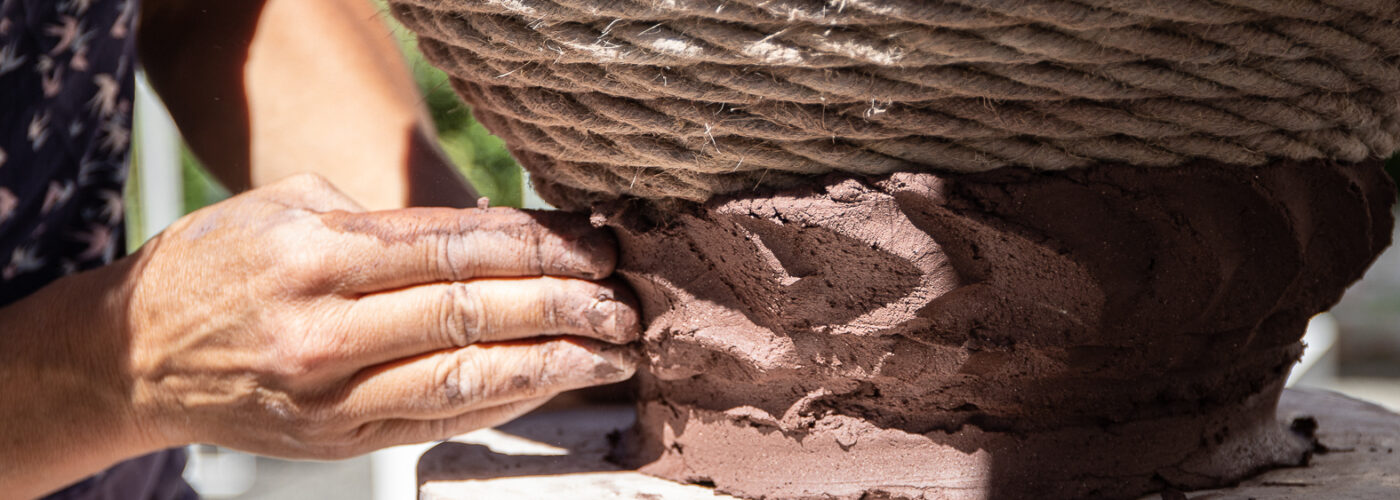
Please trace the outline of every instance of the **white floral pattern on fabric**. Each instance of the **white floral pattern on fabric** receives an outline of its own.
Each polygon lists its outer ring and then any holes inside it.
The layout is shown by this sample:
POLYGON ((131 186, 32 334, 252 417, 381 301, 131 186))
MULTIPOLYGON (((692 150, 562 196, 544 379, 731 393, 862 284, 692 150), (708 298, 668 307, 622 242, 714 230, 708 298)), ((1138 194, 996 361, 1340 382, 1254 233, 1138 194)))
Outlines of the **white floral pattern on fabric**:
MULTIPOLYGON (((100 266, 120 255, 124 248, 122 194, 131 135, 134 74, 136 0, 0 0, 0 307, 29 294, 61 276, 100 266)), ((169 450, 129 460, 51 495, 49 499, 74 500, 184 500, 198 497, 180 477, 184 464, 183 451, 169 450)))
POLYGON ((123 239, 121 197, 131 139, 136 0, 0 0, 0 306, 19 299, 62 275, 103 265, 121 254, 123 239))

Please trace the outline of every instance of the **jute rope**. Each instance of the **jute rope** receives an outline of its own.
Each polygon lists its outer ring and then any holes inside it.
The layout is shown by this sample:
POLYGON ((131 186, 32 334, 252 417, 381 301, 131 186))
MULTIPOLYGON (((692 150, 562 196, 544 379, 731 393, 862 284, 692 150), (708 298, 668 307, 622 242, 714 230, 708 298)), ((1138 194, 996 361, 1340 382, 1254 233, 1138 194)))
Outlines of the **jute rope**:
POLYGON ((391 0, 394 15, 419 34, 423 53, 452 76, 453 85, 490 129, 502 136, 548 194, 562 190, 585 199, 551 200, 571 207, 624 195, 655 199, 704 200, 715 194, 763 186, 786 186, 829 171, 875 175, 903 170, 979 171, 1006 166, 1060 169, 1107 163, 1170 167, 1201 158, 1247 166, 1283 159, 1358 161, 1390 154, 1400 139, 1400 2, 1393 0, 391 0))

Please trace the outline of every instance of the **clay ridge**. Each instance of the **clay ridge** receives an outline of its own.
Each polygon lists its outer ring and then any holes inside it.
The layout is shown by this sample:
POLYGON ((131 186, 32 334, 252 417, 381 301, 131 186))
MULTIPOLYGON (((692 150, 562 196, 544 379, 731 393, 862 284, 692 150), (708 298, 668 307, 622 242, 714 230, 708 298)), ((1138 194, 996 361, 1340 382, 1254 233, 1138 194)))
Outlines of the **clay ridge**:
MULTIPOLYGON (((914 436, 990 432, 1023 437, 1075 429, 1099 429, 1155 419, 1185 419, 1175 432, 1208 455, 1238 436, 1278 446, 1252 452, 1276 464, 1299 459, 1273 430, 1241 429, 1268 425, 1278 385, 1302 350, 1298 341, 1310 316, 1332 305, 1389 241, 1394 187, 1376 162, 1361 164, 1281 163, 1249 170, 1202 162, 1179 168, 1103 167, 1060 172, 1006 170, 966 175, 904 173, 872 178, 828 176, 819 186, 725 197, 673 213, 657 214, 615 204, 594 216, 616 229, 622 250, 619 269, 643 300, 649 368, 642 382, 643 422, 652 449, 634 452, 662 463, 696 461, 675 450, 689 419, 719 419, 795 442, 848 432, 892 432, 914 436), (1267 416, 1230 429, 1221 416, 1233 412, 1267 416)), ((724 490, 753 493, 741 483, 716 482, 724 490)), ((982 447, 976 439, 965 442, 966 453, 982 447)))

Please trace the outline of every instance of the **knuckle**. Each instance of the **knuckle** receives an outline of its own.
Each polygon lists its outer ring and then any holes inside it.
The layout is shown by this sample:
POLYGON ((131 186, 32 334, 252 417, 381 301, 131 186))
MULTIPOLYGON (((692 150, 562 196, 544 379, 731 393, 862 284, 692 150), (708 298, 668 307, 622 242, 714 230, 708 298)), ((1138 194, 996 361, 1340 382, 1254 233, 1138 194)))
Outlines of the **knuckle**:
POLYGON ((292 384, 312 378, 323 372, 332 361, 334 356, 331 350, 324 346, 306 341, 301 341, 286 349, 276 366, 277 373, 286 381, 292 384))
POLYGON ((449 408, 465 408, 473 406, 483 397, 485 389, 480 371, 476 362, 469 357, 456 355, 442 357, 435 371, 437 375, 433 378, 434 390, 449 408))
POLYGON ((433 237, 433 243, 424 258, 429 260, 428 268, 432 269, 437 276, 442 276, 452 281, 467 279, 477 274, 468 247, 467 236, 456 231, 448 234, 438 234, 433 237))
POLYGON ((446 287, 446 292, 443 298, 442 311, 440 315, 442 323, 441 329, 449 346, 462 347, 479 342, 486 327, 484 305, 478 291, 468 283, 452 283, 446 287))
POLYGON ((275 260, 276 264, 279 268, 293 271, 308 270, 315 270, 323 265, 325 256, 316 246, 306 244, 305 234, 291 227, 285 227, 274 233, 274 238, 270 246, 276 251, 275 260))
POLYGON ((314 289, 331 281, 330 273, 328 273, 327 252, 312 245, 307 245, 303 242, 286 243, 274 245, 278 250, 274 263, 275 272, 285 280, 287 285, 294 288, 309 288, 314 289))

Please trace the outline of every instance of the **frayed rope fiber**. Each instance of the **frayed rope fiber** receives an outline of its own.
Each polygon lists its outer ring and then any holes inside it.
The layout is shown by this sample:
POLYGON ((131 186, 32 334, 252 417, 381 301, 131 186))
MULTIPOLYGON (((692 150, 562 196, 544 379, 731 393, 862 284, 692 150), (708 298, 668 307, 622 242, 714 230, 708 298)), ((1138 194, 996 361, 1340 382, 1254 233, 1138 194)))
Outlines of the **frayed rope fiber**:
POLYGON ((450 74, 453 85, 489 129, 504 138, 548 200, 569 209, 619 197, 703 201, 714 195, 765 186, 783 188, 824 173, 874 174, 923 170, 969 172, 1011 166, 1056 170, 1106 163, 1174 167, 1200 158, 1250 167, 1284 159, 1356 162, 1391 154, 1400 138, 1400 0, 391 0, 392 13, 419 35, 424 56, 450 74))

